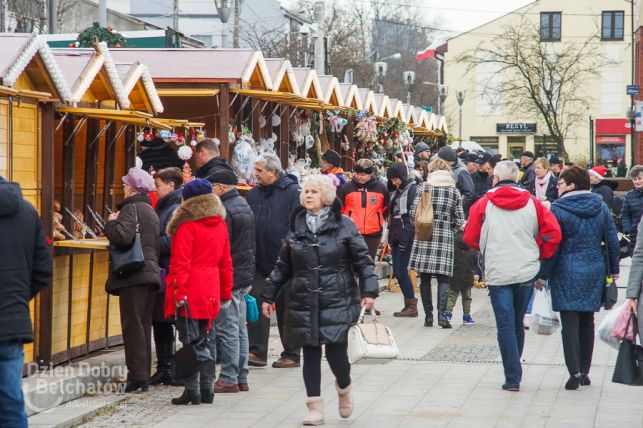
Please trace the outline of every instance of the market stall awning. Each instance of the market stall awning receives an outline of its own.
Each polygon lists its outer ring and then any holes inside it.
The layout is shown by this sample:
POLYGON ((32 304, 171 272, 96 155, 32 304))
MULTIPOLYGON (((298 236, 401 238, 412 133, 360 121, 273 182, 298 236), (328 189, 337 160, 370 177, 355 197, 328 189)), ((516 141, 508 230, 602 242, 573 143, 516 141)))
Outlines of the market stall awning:
POLYGON ((57 112, 72 114, 95 119, 109 120, 129 124, 141 126, 150 126, 160 129, 172 130, 172 126, 167 124, 156 118, 153 118, 150 114, 138 111, 90 108, 56 107, 57 112))
POLYGON ((341 107, 330 104, 314 98, 306 98, 295 95, 291 93, 270 91, 243 89, 232 89, 231 92, 242 95, 264 100, 265 101, 274 102, 300 108, 316 110, 340 109, 341 107))
POLYGON ((22 97, 30 98, 40 100, 45 100, 50 99, 53 97, 51 93, 22 89, 16 89, 4 86, 0 86, 0 94, 22 97))
POLYGON ((221 91, 217 88, 157 88, 157 92, 159 96, 164 97, 205 97, 218 95, 217 94, 221 91))

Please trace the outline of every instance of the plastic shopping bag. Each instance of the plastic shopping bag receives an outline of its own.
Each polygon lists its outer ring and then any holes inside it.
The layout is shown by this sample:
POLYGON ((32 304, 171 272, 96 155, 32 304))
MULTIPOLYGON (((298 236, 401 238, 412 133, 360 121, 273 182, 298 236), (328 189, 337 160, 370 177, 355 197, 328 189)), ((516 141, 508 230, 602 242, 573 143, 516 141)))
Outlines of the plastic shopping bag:
POLYGON ((635 342, 638 331, 638 325, 636 315, 625 310, 621 310, 612 328, 611 335, 619 340, 626 340, 630 342, 635 342))
POLYGON ((624 303, 623 303, 608 312, 598 326, 596 334, 598 338, 615 349, 619 350, 620 344, 620 340, 612 336, 612 330, 616 320, 623 311, 624 303))
POLYGON ((560 322, 556 314, 552 309, 551 297, 547 290, 543 288, 540 290, 535 290, 532 309, 531 322, 531 330, 540 335, 550 335, 556 332, 556 331, 560 325, 560 322))

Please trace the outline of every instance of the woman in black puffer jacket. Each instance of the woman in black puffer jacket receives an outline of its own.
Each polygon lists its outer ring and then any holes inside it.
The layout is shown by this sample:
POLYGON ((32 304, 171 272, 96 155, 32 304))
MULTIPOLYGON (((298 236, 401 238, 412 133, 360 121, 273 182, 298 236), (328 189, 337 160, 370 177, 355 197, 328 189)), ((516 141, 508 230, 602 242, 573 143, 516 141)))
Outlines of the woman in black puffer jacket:
POLYGON ((336 386, 339 396, 339 409, 341 417, 348 418, 352 412, 350 368, 347 352, 347 335, 349 327, 357 321, 362 306, 372 310, 374 298, 378 296, 378 284, 373 261, 369 255, 367 247, 354 222, 341 214, 341 204, 336 197, 335 188, 331 180, 325 176, 310 176, 303 186, 300 198, 303 206, 296 209, 291 216, 290 230, 285 240, 274 268, 268 279, 262 295, 263 300, 262 309, 264 315, 269 317, 276 295, 280 292, 285 293, 285 324, 283 341, 291 345, 302 347, 304 360, 303 373, 308 397, 307 404, 309 412, 303 425, 318 425, 323 423, 323 404, 320 394, 321 362, 321 344, 325 345, 326 358, 336 378, 336 386), (355 276, 359 277, 359 287, 356 281, 355 276))
POLYGON ((409 179, 407 166, 399 162, 388 167, 387 176, 390 186, 396 190, 391 193, 392 197, 388 214, 388 225, 389 231, 388 240, 390 245, 393 265, 393 271, 404 297, 404 307, 401 311, 393 313, 395 317, 418 317, 417 305, 418 301, 415 297, 413 284, 410 277, 408 269, 415 232, 413 220, 410 215, 417 191, 417 184, 413 179, 409 179))

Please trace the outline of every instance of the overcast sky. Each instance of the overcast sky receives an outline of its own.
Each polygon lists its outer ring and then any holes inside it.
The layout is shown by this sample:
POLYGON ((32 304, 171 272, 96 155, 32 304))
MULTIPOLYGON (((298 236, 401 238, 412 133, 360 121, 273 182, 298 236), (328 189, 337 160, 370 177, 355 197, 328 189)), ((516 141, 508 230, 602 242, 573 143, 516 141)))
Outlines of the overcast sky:
POLYGON ((453 31, 444 32, 444 40, 452 37, 462 32, 470 30, 514 10, 534 1, 535 0, 459 0, 455 1, 433 0, 420 0, 419 4, 422 14, 427 15, 429 21, 433 21, 438 17, 442 18, 437 22, 440 28, 445 28, 453 31))

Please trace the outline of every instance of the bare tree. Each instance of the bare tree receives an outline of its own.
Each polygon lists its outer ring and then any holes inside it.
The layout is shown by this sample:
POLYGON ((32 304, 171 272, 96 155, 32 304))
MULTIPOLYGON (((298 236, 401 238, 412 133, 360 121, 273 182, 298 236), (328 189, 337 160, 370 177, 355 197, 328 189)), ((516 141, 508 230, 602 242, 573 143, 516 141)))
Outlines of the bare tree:
POLYGON ((233 32, 233 45, 232 43, 233 48, 239 48, 240 23, 241 5, 242 7, 243 0, 234 0, 234 9, 233 32))
POLYGON ((75 8, 78 3, 78 0, 58 0, 57 5, 56 16, 57 26, 59 29, 62 28, 66 16, 69 12, 75 8))
POLYGON ((44 31, 47 19, 46 10, 46 0, 8 0, 8 9, 11 17, 15 23, 14 32, 31 32, 35 31, 42 32, 44 31))
POLYGON ((483 94, 492 106, 499 107, 526 117, 537 117, 542 120, 557 146, 559 153, 566 158, 565 140, 571 129, 586 116, 592 99, 587 96, 586 84, 598 76, 601 68, 617 64, 591 47, 599 40, 599 32, 585 39, 552 43, 541 42, 538 28, 529 19, 522 19, 518 24, 506 27, 500 35, 462 54, 456 60, 467 65, 467 72, 471 72, 477 67, 486 67, 493 70, 489 79, 486 83, 483 94))

